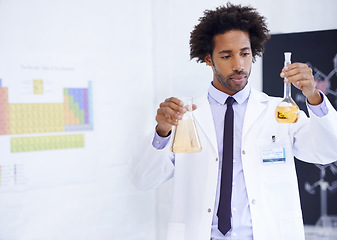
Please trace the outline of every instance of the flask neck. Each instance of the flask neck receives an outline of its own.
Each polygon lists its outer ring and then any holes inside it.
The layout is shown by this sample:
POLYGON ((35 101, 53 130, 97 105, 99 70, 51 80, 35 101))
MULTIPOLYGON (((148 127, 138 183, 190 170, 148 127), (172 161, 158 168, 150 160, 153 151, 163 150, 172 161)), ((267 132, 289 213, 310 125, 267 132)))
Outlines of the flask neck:
POLYGON ((291 98, 291 83, 284 83, 284 98, 291 98))
POLYGON ((183 119, 191 119, 193 118, 192 111, 192 106, 193 102, 192 98, 187 98, 186 100, 185 98, 185 103, 184 107, 186 110, 185 114, 183 115, 183 119))
MULTIPOLYGON (((284 83, 284 98, 291 98, 291 83, 284 83)), ((291 64, 290 59, 285 59, 284 64, 284 66, 286 66, 290 64, 291 64)))

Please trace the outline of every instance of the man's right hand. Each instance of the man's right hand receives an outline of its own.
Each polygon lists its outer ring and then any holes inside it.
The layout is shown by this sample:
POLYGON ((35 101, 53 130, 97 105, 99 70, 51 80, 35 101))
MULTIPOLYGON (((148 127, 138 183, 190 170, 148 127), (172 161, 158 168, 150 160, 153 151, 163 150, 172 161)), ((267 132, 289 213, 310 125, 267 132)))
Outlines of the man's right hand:
POLYGON ((172 128, 172 126, 176 126, 178 125, 178 121, 182 119, 183 115, 186 111, 187 110, 183 107, 184 103, 180 100, 178 98, 172 97, 165 100, 165 101, 161 103, 157 111, 156 119, 157 123, 156 130, 159 136, 166 137, 170 132, 172 128))

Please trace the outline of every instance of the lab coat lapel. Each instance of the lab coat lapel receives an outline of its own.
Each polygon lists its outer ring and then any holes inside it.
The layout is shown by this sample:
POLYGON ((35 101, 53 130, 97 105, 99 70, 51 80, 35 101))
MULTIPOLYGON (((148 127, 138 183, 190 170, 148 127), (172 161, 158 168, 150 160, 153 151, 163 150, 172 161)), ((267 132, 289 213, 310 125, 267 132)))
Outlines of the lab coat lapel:
MULTIPOLYGON (((218 153, 216 134, 210 106, 208 101, 207 94, 202 97, 198 99, 195 103, 197 105, 197 109, 193 113, 195 120, 198 124, 204 133, 216 152, 218 153)), ((256 90, 252 88, 248 102, 243 126, 243 138, 254 123, 259 117, 263 112, 265 110, 266 106, 265 102, 269 101, 267 95, 256 90)))
POLYGON ((254 123, 259 117, 263 112, 265 110, 266 106, 265 102, 268 101, 268 97, 266 94, 259 92, 256 90, 252 88, 248 102, 244 120, 242 136, 244 137, 254 123))
MULTIPOLYGON (((208 101, 207 94, 206 95, 197 100, 195 103, 197 106, 197 108, 193 113, 196 123, 198 124, 203 132, 204 133, 216 152, 217 153, 219 152, 218 151, 216 135, 213 118, 212 119, 212 114, 210 106, 208 101)), ((202 146, 202 141, 201 144, 202 146)))

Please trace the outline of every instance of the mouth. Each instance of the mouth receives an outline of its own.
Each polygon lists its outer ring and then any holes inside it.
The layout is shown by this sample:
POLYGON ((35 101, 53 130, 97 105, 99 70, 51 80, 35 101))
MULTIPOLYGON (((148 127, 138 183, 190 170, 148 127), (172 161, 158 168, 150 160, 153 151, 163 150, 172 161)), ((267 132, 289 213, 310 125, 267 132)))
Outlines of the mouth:
POLYGON ((247 77, 246 75, 235 75, 230 78, 230 79, 235 82, 239 82, 237 83, 245 81, 247 77))

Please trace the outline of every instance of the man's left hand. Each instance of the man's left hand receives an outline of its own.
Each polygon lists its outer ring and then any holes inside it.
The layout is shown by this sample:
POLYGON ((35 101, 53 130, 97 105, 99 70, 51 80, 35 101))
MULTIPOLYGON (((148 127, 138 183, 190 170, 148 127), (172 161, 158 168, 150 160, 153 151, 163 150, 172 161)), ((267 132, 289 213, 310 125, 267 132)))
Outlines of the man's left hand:
POLYGON ((307 98, 309 103, 313 105, 317 105, 321 103, 323 100, 320 94, 316 88, 316 83, 314 80, 313 74, 312 73, 312 69, 307 66, 306 64, 302 63, 293 63, 289 65, 288 65, 283 68, 281 73, 280 75, 283 79, 284 77, 284 82, 288 83, 292 83, 295 87, 301 90, 302 90, 303 96, 304 94, 307 98))

